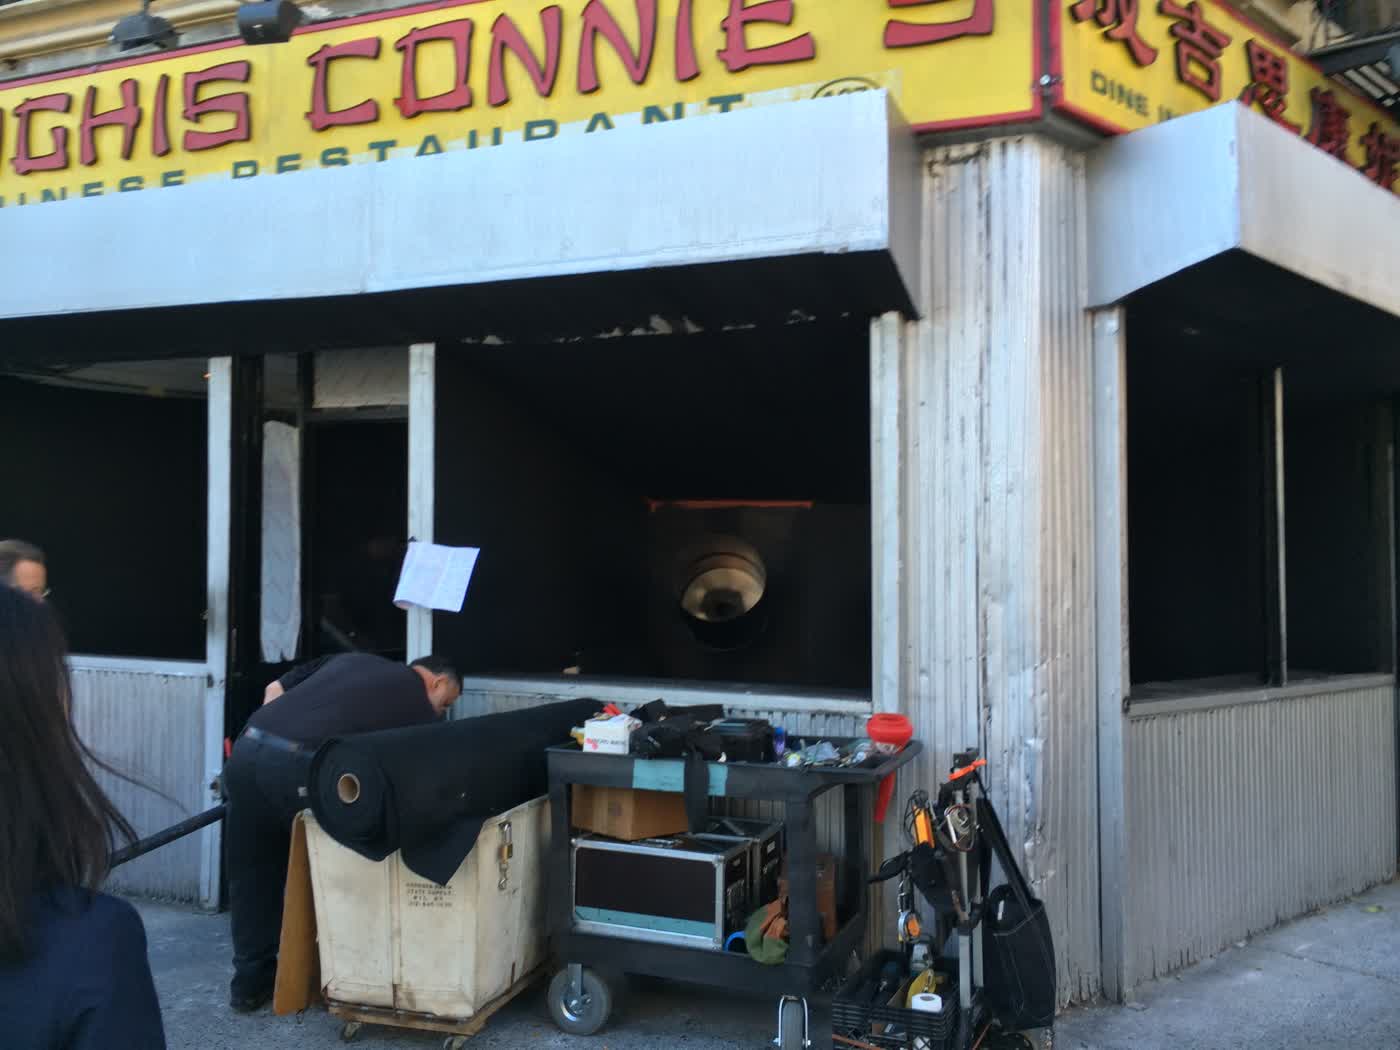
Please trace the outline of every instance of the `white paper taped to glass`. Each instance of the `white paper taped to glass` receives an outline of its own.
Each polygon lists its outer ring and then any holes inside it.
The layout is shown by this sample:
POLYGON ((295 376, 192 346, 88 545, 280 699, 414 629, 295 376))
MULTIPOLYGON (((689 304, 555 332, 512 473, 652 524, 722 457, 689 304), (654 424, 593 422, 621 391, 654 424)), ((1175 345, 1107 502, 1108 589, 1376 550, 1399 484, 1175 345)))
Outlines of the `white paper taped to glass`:
POLYGON ((476 548, 451 547, 414 541, 409 544, 394 599, 395 604, 402 609, 411 606, 454 612, 461 611, 480 550, 476 548))

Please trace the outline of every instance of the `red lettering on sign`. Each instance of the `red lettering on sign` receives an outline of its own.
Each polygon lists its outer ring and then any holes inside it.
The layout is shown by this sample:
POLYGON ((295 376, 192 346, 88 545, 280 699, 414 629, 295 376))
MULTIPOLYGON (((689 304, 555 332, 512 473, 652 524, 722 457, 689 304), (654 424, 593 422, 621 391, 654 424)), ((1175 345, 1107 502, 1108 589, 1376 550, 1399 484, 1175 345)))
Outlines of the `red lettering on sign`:
POLYGON ((1400 172, 1400 139, 1389 136, 1376 122, 1372 122, 1368 131, 1360 140, 1365 152, 1365 160, 1360 170, 1367 178, 1386 189, 1392 189, 1400 172))
POLYGON ((123 128, 122 159, 129 160, 132 155, 136 132, 142 115, 138 102, 138 81, 129 77, 121 82, 122 105, 115 109, 99 112, 95 110, 97 91, 95 86, 88 87, 85 97, 79 133, 79 164, 90 166, 96 163, 98 158, 95 141, 96 128, 115 125, 123 128))
POLYGON ((1158 52, 1141 37, 1137 26, 1140 10, 1140 0, 1075 0, 1070 7, 1070 15, 1077 23, 1094 19, 1098 25, 1106 30, 1105 37, 1124 44, 1136 64, 1145 67, 1155 62, 1158 52))
POLYGON ((367 99, 353 106, 338 110, 329 109, 329 72, 332 61, 345 58, 378 59, 381 41, 378 37, 369 37, 334 45, 325 45, 307 58, 307 64, 314 68, 310 111, 306 115, 311 127, 318 132, 331 127, 373 123, 379 119, 379 109, 376 100, 367 99))
POLYGON ((203 99, 198 96, 203 85, 219 81, 248 83, 251 73, 251 62, 244 60, 226 63, 201 71, 186 74, 184 78, 184 119, 192 123, 199 123, 203 116, 214 113, 233 114, 234 122, 230 128, 216 132, 186 131, 183 138, 183 148, 190 152, 212 149, 235 142, 249 141, 251 137, 251 124, 248 92, 234 92, 203 99))
POLYGON ((73 99, 70 93, 48 95, 26 100, 15 107, 16 127, 16 151, 11 165, 18 176, 37 171, 65 170, 69 167, 68 144, 68 128, 58 127, 52 130, 53 149, 49 153, 36 156, 31 152, 31 115, 36 112, 68 113, 73 99))
POLYGON ((492 38, 488 82, 488 102, 493 107, 504 105, 511 97, 505 74, 504 58, 507 50, 513 52, 526 70, 541 97, 551 96, 555 86, 559 67, 562 32, 562 7, 553 4, 539 12, 545 36, 545 56, 543 62, 534 54, 513 19, 502 13, 492 26, 492 38))
POLYGON ((1240 95, 1240 101, 1249 106, 1258 105, 1262 112, 1272 120, 1296 133, 1300 133, 1300 126, 1287 120, 1286 116, 1287 98, 1289 83, 1289 68, 1285 58, 1273 52, 1256 40, 1251 39, 1245 43, 1251 80, 1240 95))
POLYGON ((152 145, 154 156, 163 157, 171 152, 171 145, 168 122, 168 102, 170 78, 169 74, 162 74, 158 80, 152 106, 152 145))
POLYGON ((401 76, 401 92, 395 103, 403 117, 411 118, 423 112, 447 112, 456 111, 472 106, 473 94, 468 82, 470 67, 470 48, 474 27, 473 20, 463 19, 411 30, 393 44, 396 50, 403 52, 401 76), (452 89, 426 98, 419 96, 417 81, 418 46, 429 41, 447 41, 453 45, 454 59, 454 75, 452 89))
POLYGON ((1333 90, 1314 87, 1310 92, 1312 107, 1311 121, 1306 140, 1323 151, 1343 161, 1347 161, 1347 150, 1351 135, 1349 123, 1351 112, 1342 106, 1333 90))
POLYGON ((676 25, 675 62, 677 78, 680 82, 686 82, 699 76, 700 71, 694 35, 693 14, 693 0, 679 0, 676 25))
POLYGON ((1175 54, 1179 81, 1192 87, 1211 100, 1219 102, 1222 90, 1222 73, 1220 61, 1225 49, 1232 41, 1232 36, 1206 22, 1200 4, 1194 1, 1183 5, 1170 0, 1159 0, 1158 12, 1174 19, 1168 33, 1176 40, 1175 54))
MULTIPOLYGON (((950 22, 929 24, 890 20, 885 27, 884 42, 886 48, 896 48, 921 46, 966 36, 991 35, 994 27, 994 0, 976 0, 972 12, 965 18, 950 22)), ((942 0, 886 0, 890 8, 917 6, 943 2, 942 0)))
POLYGON ((597 71, 597 37, 601 35, 606 38, 622 62, 631 81, 639 86, 646 81, 654 55, 657 20, 657 0, 635 0, 639 26, 639 42, 635 52, 629 47, 625 34, 603 0, 589 0, 582 13, 582 26, 578 78, 579 91, 586 94, 595 92, 601 87, 597 71))
POLYGON ((794 0, 765 0, 749 8, 746 0, 730 0, 730 12, 721 22, 726 37, 726 45, 717 55, 732 74, 757 65, 783 64, 809 61, 815 58, 815 41, 809 32, 780 43, 754 49, 747 45, 746 28, 749 23, 760 22, 790 26, 794 16, 794 0))

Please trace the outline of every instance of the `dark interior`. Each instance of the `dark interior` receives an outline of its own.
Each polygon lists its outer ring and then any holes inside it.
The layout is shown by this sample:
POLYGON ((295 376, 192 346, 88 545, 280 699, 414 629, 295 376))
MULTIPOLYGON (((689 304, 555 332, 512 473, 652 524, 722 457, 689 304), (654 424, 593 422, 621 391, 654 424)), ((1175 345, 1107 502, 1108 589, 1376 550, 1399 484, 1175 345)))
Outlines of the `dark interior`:
POLYGON ((727 333, 630 337, 522 346, 438 349, 437 542, 482 548, 464 612, 435 617, 435 645, 470 673, 558 674, 571 667, 592 675, 766 683, 866 691, 870 673, 870 504, 867 324, 797 324, 727 333), (733 648, 700 639, 677 603, 687 570, 697 555, 737 541, 758 553, 768 576, 752 636, 733 648))
POLYGON ((1391 670, 1390 450, 1393 434, 1390 403, 1373 397, 1330 397, 1313 400, 1301 395, 1287 399, 1285 427, 1287 621, 1290 679, 1325 673, 1353 673, 1391 670))
POLYGON ((406 614, 391 603, 407 544, 408 471, 408 428, 405 420, 372 420, 345 422, 313 422, 308 449, 310 456, 310 552, 311 608, 316 620, 313 654, 345 651, 350 646, 397 660, 405 659, 406 614))
POLYGON ((1391 317, 1241 253, 1230 253, 1177 275, 1133 297, 1127 318, 1128 523, 1131 672, 1135 695, 1149 695, 1155 683, 1267 681, 1274 597, 1268 585, 1272 458, 1267 439, 1270 375, 1277 366, 1283 376, 1283 600, 1279 604, 1290 682, 1327 674, 1390 670, 1394 637, 1391 597, 1395 580, 1391 557, 1393 472, 1389 452, 1394 436, 1391 406, 1400 386, 1399 330, 1391 317))
POLYGON ((0 378, 0 537, 25 539, 41 547, 48 557, 51 601, 66 626, 72 651, 93 655, 203 660, 205 655, 207 422, 205 401, 191 398, 155 397, 45 385, 20 379, 0 378))

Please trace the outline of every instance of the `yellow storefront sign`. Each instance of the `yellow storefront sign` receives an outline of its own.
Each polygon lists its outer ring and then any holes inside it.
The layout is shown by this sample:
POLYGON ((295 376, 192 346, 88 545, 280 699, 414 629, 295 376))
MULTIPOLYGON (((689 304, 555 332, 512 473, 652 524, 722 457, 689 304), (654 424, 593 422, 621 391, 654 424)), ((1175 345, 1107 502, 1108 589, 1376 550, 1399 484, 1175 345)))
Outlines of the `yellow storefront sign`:
POLYGON ((1400 127, 1381 108, 1338 86, 1311 64, 1247 21, 1213 0, 1052 0, 1059 8, 1052 27, 1058 55, 1059 109, 1109 132, 1131 131, 1233 99, 1241 101, 1392 190, 1400 173, 1400 127))
POLYGON ((181 185, 203 177, 245 178, 562 137, 601 134, 623 124, 653 124, 772 102, 881 87, 889 89, 912 125, 930 129, 1026 120, 1039 114, 1037 21, 1032 4, 987 0, 566 0, 463 0, 307 27, 286 44, 259 47, 225 44, 5 85, 0 91, 0 205, 11 206, 181 185))

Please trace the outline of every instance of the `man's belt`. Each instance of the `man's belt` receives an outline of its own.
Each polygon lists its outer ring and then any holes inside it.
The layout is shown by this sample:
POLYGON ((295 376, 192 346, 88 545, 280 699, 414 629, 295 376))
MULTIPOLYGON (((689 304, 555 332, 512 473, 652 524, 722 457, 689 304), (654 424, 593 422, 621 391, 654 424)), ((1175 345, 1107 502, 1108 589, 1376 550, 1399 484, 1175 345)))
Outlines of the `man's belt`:
POLYGON ((287 739, 250 726, 244 729, 243 735, 264 745, 294 754, 314 750, 313 745, 287 739))

